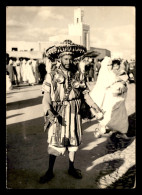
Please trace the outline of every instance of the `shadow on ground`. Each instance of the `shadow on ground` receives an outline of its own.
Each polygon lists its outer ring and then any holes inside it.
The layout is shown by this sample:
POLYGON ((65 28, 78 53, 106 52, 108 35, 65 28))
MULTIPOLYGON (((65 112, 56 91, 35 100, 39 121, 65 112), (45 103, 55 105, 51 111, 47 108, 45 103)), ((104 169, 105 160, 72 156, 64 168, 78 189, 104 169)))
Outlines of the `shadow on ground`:
MULTIPOLYGON (((131 167, 130 167, 125 174, 113 183, 111 185, 107 186, 106 185, 106 189, 132 189, 134 186, 136 171, 136 167, 135 165, 131 167)), ((123 166, 123 164, 124 160, 122 159, 114 159, 116 160, 108 161, 104 162, 99 164, 100 165, 95 166, 95 169, 97 169, 101 170, 99 175, 96 179, 96 181, 98 184, 99 187, 99 180, 103 177, 107 176, 113 173, 116 169, 117 167, 117 169, 122 166, 123 166), (107 169, 104 168, 107 166, 107 169), (107 164, 109 165, 106 165, 107 164)), ((109 178, 110 181, 112 179, 113 182, 113 178, 109 178)), ((107 185, 107 180, 105 182, 107 185)))
MULTIPOLYGON (((84 177, 82 180, 77 180, 73 178, 67 174, 68 166, 68 155, 66 151, 65 157, 63 156, 57 158, 55 164, 55 175, 56 175, 55 179, 48 184, 42 185, 38 183, 39 177, 47 170, 48 164, 47 144, 46 140, 47 138, 47 134, 43 132, 43 125, 44 121, 42 116, 39 118, 35 119, 13 124, 7 125, 7 187, 15 189, 25 189, 34 188, 38 189, 43 188, 60 188, 64 189, 68 188, 72 189, 81 188, 95 188, 94 182, 90 183, 89 180, 92 178, 96 179, 90 174, 85 177, 86 173, 86 168, 91 165, 91 161, 105 154, 104 150, 105 150, 104 146, 100 144, 91 150, 88 149, 84 151, 82 150, 78 151, 76 157, 75 166, 81 170, 84 177), (60 183, 61 180, 65 182, 60 183)), ((84 132, 84 139, 83 143, 81 147, 86 147, 90 142, 94 142, 93 132, 84 132)), ((89 123, 84 124, 84 127, 91 126, 96 122, 92 121, 89 123)))
POLYGON ((23 113, 19 113, 21 114, 17 114, 6 117, 6 119, 8 119, 16 116, 23 115, 23 113))
POLYGON ((117 181, 108 187, 108 189, 132 189, 134 187, 135 183, 136 167, 135 165, 133 166, 127 170, 127 172, 117 181))
POLYGON ((8 95, 14 94, 15 93, 28 92, 30 90, 30 91, 37 91, 37 89, 32 89, 34 90, 28 89, 30 88, 28 86, 27 89, 29 90, 23 91, 24 90, 20 91, 22 90, 20 89, 25 89, 25 87, 23 88, 19 88, 15 89, 12 91, 7 92, 7 97, 10 97, 8 95))
POLYGON ((129 126, 127 135, 131 137, 132 136, 136 136, 136 113, 132 113, 134 114, 129 115, 128 119, 129 123, 129 126))
POLYGON ((42 103, 42 96, 38 96, 40 97, 29 99, 19 101, 11 102, 12 103, 7 103, 7 111, 11 110, 22 109, 22 108, 34 106, 42 103))
MULTIPOLYGON (((15 189, 67 189, 84 189, 82 188, 91 189, 97 189, 96 177, 101 174, 100 170, 102 170, 104 165, 99 164, 94 168, 90 171, 85 170, 90 166, 91 166, 93 161, 107 154, 110 148, 106 147, 110 144, 110 139, 106 137, 106 138, 98 140, 94 138, 93 131, 90 132, 84 131, 88 128, 94 128, 94 124, 98 123, 95 121, 88 121, 83 124, 83 142, 76 156, 75 167, 82 170, 83 178, 82 180, 77 180, 73 178, 67 174, 68 166, 68 155, 66 152, 65 156, 58 157, 55 163, 55 173, 56 177, 47 184, 42 185, 37 182, 39 178, 47 169, 48 165, 47 142, 47 133, 43 133, 43 127, 44 121, 43 117, 34 119, 18 123, 7 125, 7 187, 15 189), (92 147, 90 148, 90 143, 92 143, 92 147)), ((36 105, 41 103, 41 97, 21 101, 21 108, 25 107, 30 104, 30 106, 36 105)), ((129 135, 134 135, 135 121, 135 113, 129 117, 129 135)), ((119 159, 113 163, 114 165, 121 166, 123 160, 119 159)), ((112 153, 115 151, 120 150, 120 147, 116 147, 111 151, 112 153)), ((14 108, 15 102, 10 104, 10 108, 8 109, 14 108)), ((122 147, 125 148, 130 144, 128 143, 122 147)))

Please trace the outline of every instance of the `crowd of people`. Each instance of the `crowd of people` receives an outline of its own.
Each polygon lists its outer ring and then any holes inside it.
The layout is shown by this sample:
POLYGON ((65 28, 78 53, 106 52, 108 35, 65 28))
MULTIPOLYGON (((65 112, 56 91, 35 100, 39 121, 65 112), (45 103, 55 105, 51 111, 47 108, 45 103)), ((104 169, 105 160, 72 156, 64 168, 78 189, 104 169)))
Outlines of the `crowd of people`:
POLYGON ((5 56, 7 57, 6 71, 6 91, 12 90, 13 88, 13 86, 18 86, 21 84, 27 84, 31 86, 35 85, 36 84, 43 83, 43 81, 47 72, 46 71, 45 65, 43 62, 36 59, 22 58, 9 57, 9 53, 5 56))
MULTIPOLYGON (((38 84, 42 84, 49 69, 55 70, 53 69, 58 66, 58 59, 52 59, 50 58, 51 65, 49 65, 49 63, 48 58, 45 57, 44 59, 40 60, 36 59, 24 58, 9 57, 8 53, 7 56, 9 60, 7 60, 6 69, 6 83, 7 81, 6 87, 6 91, 12 90, 14 85, 18 86, 23 83, 28 84, 32 86, 38 84)), ((84 73, 85 81, 88 82, 92 82, 96 81, 101 67, 101 63, 103 59, 104 58, 95 60, 95 58, 91 57, 86 57, 82 59, 82 57, 78 57, 80 58, 75 58, 73 62, 75 66, 75 68, 80 69, 79 65, 80 61, 83 61, 85 66, 83 66, 84 68, 84 73)), ((136 80, 135 62, 131 60, 131 61, 127 62, 129 61, 122 59, 119 58, 121 65, 126 72, 128 76, 128 79, 129 83, 137 81, 136 80)))
MULTIPOLYGON (((99 59, 99 57, 96 61, 95 58, 85 58, 84 61, 86 65, 85 66, 85 73, 86 81, 88 82, 92 81, 96 81, 101 67, 102 62, 104 58, 99 59)), ((121 64, 121 68, 123 68, 125 70, 128 77, 128 81, 129 83, 137 81, 136 80, 136 74, 135 65, 135 61, 131 59, 131 60, 128 61, 127 59, 119 58, 117 59, 119 60, 121 64)))

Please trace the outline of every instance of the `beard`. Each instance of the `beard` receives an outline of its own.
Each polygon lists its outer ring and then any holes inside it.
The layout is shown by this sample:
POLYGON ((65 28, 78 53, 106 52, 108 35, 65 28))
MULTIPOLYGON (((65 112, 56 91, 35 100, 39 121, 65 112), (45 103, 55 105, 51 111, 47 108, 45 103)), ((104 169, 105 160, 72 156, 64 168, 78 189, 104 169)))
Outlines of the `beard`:
POLYGON ((70 64, 65 64, 64 67, 66 69, 70 69, 70 64))
POLYGON ((62 64, 63 68, 67 70, 70 70, 71 64, 62 64))

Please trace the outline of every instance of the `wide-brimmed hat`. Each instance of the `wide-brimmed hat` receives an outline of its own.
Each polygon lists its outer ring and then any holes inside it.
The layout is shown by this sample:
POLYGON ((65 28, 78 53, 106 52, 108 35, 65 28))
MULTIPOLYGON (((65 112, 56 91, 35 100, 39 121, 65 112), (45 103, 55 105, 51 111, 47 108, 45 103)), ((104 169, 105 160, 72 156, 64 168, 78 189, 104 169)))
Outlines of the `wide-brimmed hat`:
POLYGON ((64 55, 73 55, 74 59, 75 58, 82 56, 87 50, 85 46, 84 48, 84 46, 73 43, 71 40, 64 40, 66 41, 62 41, 64 42, 57 45, 53 45, 55 46, 49 47, 46 51, 46 56, 49 57, 50 57, 54 59, 54 58, 58 58, 64 55))

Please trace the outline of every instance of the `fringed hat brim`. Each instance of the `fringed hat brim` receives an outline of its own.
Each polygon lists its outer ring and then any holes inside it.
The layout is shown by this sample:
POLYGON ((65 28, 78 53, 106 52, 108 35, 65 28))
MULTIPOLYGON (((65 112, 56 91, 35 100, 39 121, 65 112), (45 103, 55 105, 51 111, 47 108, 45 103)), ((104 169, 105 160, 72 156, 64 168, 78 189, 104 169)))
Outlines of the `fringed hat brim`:
POLYGON ((54 58, 58 58, 64 55, 73 55, 74 59, 75 58, 82 56, 87 50, 84 46, 75 44, 73 43, 69 40, 65 40, 63 43, 56 45, 55 45, 51 47, 46 50, 46 56, 49 57, 54 58))

